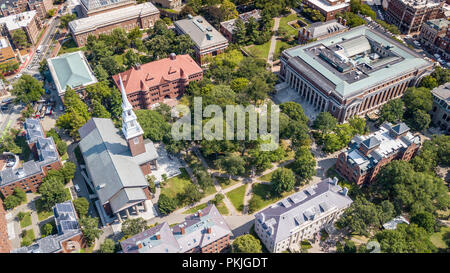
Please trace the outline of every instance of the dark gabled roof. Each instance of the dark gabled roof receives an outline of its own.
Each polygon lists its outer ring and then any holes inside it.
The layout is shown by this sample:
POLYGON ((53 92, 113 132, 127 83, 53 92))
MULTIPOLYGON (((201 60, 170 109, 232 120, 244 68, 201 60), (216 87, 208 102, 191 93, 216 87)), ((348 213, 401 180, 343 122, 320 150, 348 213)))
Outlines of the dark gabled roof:
POLYGON ((400 123, 392 127, 392 129, 395 133, 399 135, 404 133, 410 130, 410 129, 406 124, 402 122, 403 123, 400 123))
POLYGON ((375 137, 373 136, 363 141, 362 143, 367 149, 371 149, 379 145, 380 143, 380 141, 375 137))

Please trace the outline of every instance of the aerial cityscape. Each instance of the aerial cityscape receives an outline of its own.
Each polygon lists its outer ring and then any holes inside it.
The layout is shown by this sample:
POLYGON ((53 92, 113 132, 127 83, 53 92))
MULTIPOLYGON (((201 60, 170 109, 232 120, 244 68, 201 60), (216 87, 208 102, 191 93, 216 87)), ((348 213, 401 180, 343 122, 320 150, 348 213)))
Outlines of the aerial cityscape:
MULTIPOLYGON (((23 255, 38 253, 114 253, 118 256, 135 253, 262 253, 296 253, 450 253, 450 0, 4 0, 0 0, 0 253, 23 255)), ((219 265, 211 260, 202 265, 213 269, 219 265)), ((188 267, 203 267, 189 257, 188 267)))

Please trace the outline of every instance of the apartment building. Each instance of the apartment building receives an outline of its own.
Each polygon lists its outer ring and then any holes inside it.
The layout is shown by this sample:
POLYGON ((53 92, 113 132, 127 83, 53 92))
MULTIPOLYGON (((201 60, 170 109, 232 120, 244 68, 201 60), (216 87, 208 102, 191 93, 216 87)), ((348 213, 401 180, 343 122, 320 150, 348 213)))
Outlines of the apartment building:
POLYGON ((306 1, 302 1, 302 4, 307 7, 317 10, 325 17, 325 21, 327 21, 335 19, 336 14, 339 13, 343 13, 349 11, 350 11, 350 0, 304 0, 306 1))
POLYGON ((365 184, 369 184, 373 182, 381 167, 396 159, 401 160, 409 161, 420 147, 421 143, 419 135, 414 135, 410 132, 410 128, 404 123, 399 123, 395 125, 389 123, 385 123, 381 125, 379 130, 366 136, 362 135, 358 135, 353 138, 346 150, 339 154, 336 166, 336 170, 349 181, 360 185, 365 184))
POLYGON ((391 24, 397 26, 400 31, 405 34, 408 34, 412 32, 419 32, 422 26, 427 21, 444 17, 443 8, 445 2, 441 0, 389 0, 386 12, 386 21, 391 24))
POLYGON ((74 206, 71 200, 62 203, 58 203, 53 207, 53 211, 57 233, 37 240, 36 242, 29 246, 14 249, 11 253, 66 253, 79 252, 82 248, 86 248, 87 244, 80 227, 74 206))
POLYGON ((178 34, 187 34, 191 38, 195 45, 194 48, 196 57, 196 61, 201 65, 207 65, 206 56, 216 56, 224 51, 228 46, 228 40, 218 31, 214 28, 201 16, 195 16, 188 15, 188 18, 180 20, 174 22, 175 28, 178 34))
POLYGON ((348 196, 348 188, 343 189, 337 184, 338 178, 328 178, 318 183, 303 190, 295 193, 279 201, 275 204, 255 214, 255 231, 267 250, 273 253, 280 253, 286 250, 292 250, 299 249, 299 245, 303 240, 312 239, 321 230, 333 224, 350 205, 353 201, 348 196))
MULTIPOLYGON (((220 32, 226 37, 229 42, 233 42, 233 35, 237 18, 231 20, 225 21, 220 23, 220 32)), ((242 20, 245 24, 248 22, 250 18, 254 18, 257 21, 259 21, 261 17, 261 11, 257 9, 253 10, 245 13, 239 14, 238 18, 242 20)))
POLYGON ((430 20, 423 24, 419 35, 418 39, 424 48, 429 52, 433 54, 438 54, 442 56, 446 61, 450 61, 450 23, 448 19, 444 18, 430 20))
POLYGON ((27 143, 35 159, 28 161, 22 164, 20 162, 17 167, 6 168, 0 172, 0 191, 4 197, 6 197, 14 193, 14 188, 20 188, 27 192, 37 192, 39 186, 49 170, 56 170, 62 167, 62 165, 56 146, 52 137, 46 137, 39 119, 29 118, 25 120, 24 126, 26 133, 26 137, 27 143))
POLYGON ((163 223, 142 232, 121 242, 122 250, 125 253, 219 253, 226 249, 230 246, 230 239, 232 232, 223 217, 214 205, 210 204, 205 208, 196 212, 196 213, 185 218, 183 222, 170 228, 167 223, 163 223))
POLYGON ((450 134, 450 82, 449 82, 435 88, 431 91, 433 95, 433 107, 431 112, 430 112, 432 123, 433 124, 443 130, 448 134, 450 134))
POLYGON ((127 97, 134 109, 150 109, 154 104, 162 102, 166 99, 174 99, 182 96, 187 85, 192 81, 200 81, 203 77, 203 71, 199 65, 188 55, 180 55, 170 54, 170 57, 145 64, 138 64, 132 68, 122 73, 112 76, 117 87, 120 88, 119 76, 121 76, 127 97))
POLYGON ((0 9, 1 13, 4 17, 8 16, 22 13, 26 11, 30 11, 35 10, 40 20, 47 18, 47 14, 50 10, 54 8, 53 4, 53 0, 0 0, 0 9))
POLYGON ((41 28, 41 24, 40 20, 37 15, 37 12, 33 10, 34 11, 29 11, 18 14, 8 16, 0 18, 0 26, 2 35, 11 37, 14 32, 20 29, 24 31, 28 39, 31 44, 36 44, 41 28))
POLYGON ((298 93, 298 95, 308 107, 313 108, 316 113, 327 111, 337 118, 340 123, 354 116, 361 116, 375 111, 392 99, 401 97, 408 87, 417 85, 423 77, 431 73, 433 64, 423 59, 421 55, 394 40, 384 32, 366 25, 356 27, 328 38, 291 48, 282 52, 279 78, 281 83, 275 87, 277 92, 286 92, 298 93))

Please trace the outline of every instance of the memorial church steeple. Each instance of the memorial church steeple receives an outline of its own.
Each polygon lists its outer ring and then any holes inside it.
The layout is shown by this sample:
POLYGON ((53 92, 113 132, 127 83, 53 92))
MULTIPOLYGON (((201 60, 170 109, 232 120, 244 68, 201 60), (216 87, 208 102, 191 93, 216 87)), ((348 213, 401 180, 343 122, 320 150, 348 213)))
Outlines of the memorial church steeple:
POLYGON ((138 122, 132 106, 128 100, 123 83, 122 79, 119 73, 120 90, 122 95, 122 110, 123 108, 122 117, 122 131, 128 144, 128 146, 131 152, 132 156, 135 156, 145 152, 145 146, 143 137, 144 133, 139 123, 138 122))

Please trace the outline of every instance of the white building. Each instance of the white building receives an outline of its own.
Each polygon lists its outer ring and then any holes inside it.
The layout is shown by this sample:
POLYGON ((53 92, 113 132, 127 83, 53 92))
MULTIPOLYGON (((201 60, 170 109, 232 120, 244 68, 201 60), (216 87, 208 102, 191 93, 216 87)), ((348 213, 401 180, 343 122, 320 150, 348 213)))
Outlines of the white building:
POLYGON ((299 192, 293 194, 255 215, 255 231, 268 250, 273 253, 279 253, 288 249, 292 249, 295 244, 299 244, 303 240, 313 238, 316 233, 333 223, 338 219, 345 209, 349 207, 353 201, 347 196, 348 190, 347 188, 342 189, 337 183, 337 178, 332 179, 328 178, 319 183, 299 192))

